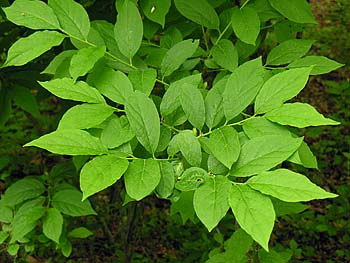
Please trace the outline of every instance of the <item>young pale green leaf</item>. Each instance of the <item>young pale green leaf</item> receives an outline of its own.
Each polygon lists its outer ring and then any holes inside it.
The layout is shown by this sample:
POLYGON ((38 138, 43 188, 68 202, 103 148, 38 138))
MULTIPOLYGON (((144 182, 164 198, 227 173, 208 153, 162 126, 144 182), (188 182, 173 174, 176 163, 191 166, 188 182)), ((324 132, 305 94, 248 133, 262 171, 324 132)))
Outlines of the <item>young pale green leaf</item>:
POLYGON ((115 115, 112 115, 107 121, 106 125, 102 131, 101 134, 101 140, 104 145, 111 149, 114 148, 121 146, 121 145, 130 141, 135 137, 135 135, 131 129, 130 125, 126 117, 124 116, 120 117, 120 118, 115 115))
POLYGON ((312 23, 317 24, 317 23, 312 14, 312 12, 309 3, 305 0, 295 0, 291 1, 287 0, 269 0, 269 2, 273 8, 277 10, 280 13, 291 21, 298 23, 312 23))
POLYGON ((75 82, 72 79, 64 78, 62 79, 54 79, 50 81, 43 82, 39 82, 40 85, 59 98, 71 100, 84 102, 91 103, 105 103, 104 99, 98 91, 94 88, 90 86, 85 82, 81 81, 75 82))
POLYGON ((86 40, 90 30, 90 23, 88 15, 84 7, 75 1, 71 0, 49 0, 48 5, 52 8, 58 19, 61 27, 67 34, 74 37, 79 39, 86 40))
POLYGON ((68 236, 72 238, 76 238, 85 239, 94 234, 92 233, 94 232, 92 232, 88 229, 84 227, 79 227, 74 229, 68 233, 68 236))
POLYGON ((187 39, 176 44, 167 51, 161 63, 161 72, 164 77, 171 75, 174 71, 178 69, 184 62, 194 54, 197 49, 199 45, 199 40, 197 40, 187 39))
POLYGON ((255 45, 256 40, 260 32, 260 22, 259 17, 256 11, 253 9, 249 7, 246 6, 242 8, 235 8, 232 13, 232 17, 231 19, 234 32, 239 39, 243 42, 248 44, 255 45))
POLYGON ((52 240, 58 244, 62 233, 63 223, 63 217, 59 210, 55 208, 49 208, 43 220, 43 232, 46 237, 52 240))
POLYGON ((86 75, 94 66, 96 62, 104 56, 106 49, 104 46, 102 47, 89 47, 78 50, 78 52, 71 58, 69 72, 70 70, 70 74, 75 81, 78 77, 86 75))
POLYGON ((206 227, 210 231, 217 226, 220 221, 226 214, 229 208, 229 195, 231 186, 231 182, 225 177, 219 175, 214 177, 209 177, 208 180, 195 191, 193 203, 196 214, 200 220, 206 227))
POLYGON ((82 169, 80 175, 80 187, 83 193, 83 200, 96 193, 103 190, 108 187, 112 185, 120 179, 127 169, 129 164, 127 160, 118 158, 118 157, 111 155, 105 155, 96 157, 92 160, 85 164, 82 169))
POLYGON ((65 37, 63 34, 54 31, 50 31, 44 30, 46 31, 39 31, 34 33, 27 37, 19 39, 12 45, 8 51, 8 55, 5 63, 3 67, 12 66, 21 66, 26 64, 44 53, 49 50, 53 47, 61 44, 65 37))
POLYGON ((189 163, 193 166, 200 167, 202 159, 201 145, 196 137, 193 133, 193 132, 189 130, 184 130, 186 131, 182 131, 174 136, 170 142, 167 150, 169 155, 172 156, 176 154, 177 152, 181 151, 184 157, 187 161, 189 163))
POLYGON ((86 129, 94 127, 100 124, 113 114, 114 108, 110 107, 105 104, 89 104, 85 103, 85 104, 78 105, 71 108, 63 115, 60 121, 58 126, 58 130, 67 129, 86 129))
POLYGON ((164 29, 166 15, 169 11, 171 4, 171 0, 142 0, 140 3, 142 9, 146 17, 152 21, 157 23, 161 25, 164 29))
POLYGON ((270 169, 281 163, 290 157, 299 147, 302 142, 302 138, 294 138, 277 135, 267 135, 265 136, 257 137, 252 139, 248 141, 242 146, 241 153, 236 163, 233 167, 231 171, 231 175, 240 177, 244 177, 254 175, 270 169))
POLYGON ((214 8, 205 0, 174 0, 175 5, 177 10, 186 18, 200 25, 210 29, 219 29, 220 20, 214 8))
POLYGON ((317 160, 315 156, 309 147, 304 141, 299 148, 288 160, 290 162, 294 163, 299 164, 307 168, 311 168, 318 169, 318 165, 317 160))
POLYGON ((298 68, 302 67, 313 66, 313 67, 310 74, 313 75, 319 75, 328 73, 341 67, 345 65, 340 63, 339 63, 326 57, 320 56, 306 56, 295 61, 288 65, 288 68, 298 68))
POLYGON ((174 190, 175 180, 175 173, 173 165, 170 162, 166 161, 160 161, 159 164, 160 169, 161 177, 160 181, 156 189, 157 194, 162 198, 167 198, 172 194, 174 190))
POLYGON ((216 83, 214 85, 208 92, 205 98, 205 105, 206 121, 206 125, 210 128, 217 127, 224 118, 223 99, 223 95, 225 90, 228 77, 224 77, 216 83))
POLYGON ((296 127, 301 128, 312 126, 331 125, 339 125, 340 123, 331 119, 325 117, 321 114, 317 112, 317 110, 310 105, 305 103, 300 103, 288 103, 284 104, 280 107, 269 112, 265 114, 266 118, 271 121, 283 125, 287 125, 296 127))
POLYGON ((24 145, 25 146, 35 146, 56 154, 67 155, 99 155, 106 154, 108 151, 105 145, 102 144, 99 138, 97 138, 85 131, 74 129, 76 130, 66 130, 62 130, 56 131, 42 136, 24 145))
POLYGON ((15 0, 11 6, 3 9, 6 15, 7 19, 17 25, 24 26, 33 29, 58 29, 60 26, 56 16, 51 8, 45 3, 41 1, 37 0, 32 1, 24 0, 15 0))
POLYGON ((232 72, 233 71, 237 68, 238 64, 238 53, 236 48, 231 41, 226 39, 222 39, 215 45, 213 47, 211 51, 212 53, 213 59, 217 65, 232 72))
POLYGON ((185 84, 181 87, 180 102, 182 108, 185 113, 187 118, 192 125, 198 129, 201 130, 205 122, 205 106, 203 97, 199 89, 193 85, 189 84, 185 84))
POLYGON ((264 172, 260 174, 249 179, 247 183, 250 187, 263 193, 274 197, 286 202, 294 202, 309 201, 315 199, 335 198, 339 195, 337 195, 326 191, 311 182, 308 178, 301 174, 293 172, 289 170, 285 169, 278 169, 274 171, 264 172))
POLYGON ((299 68, 295 69, 292 69, 275 75, 265 82, 265 83, 258 94, 256 98, 254 108, 256 114, 265 113, 279 107, 286 101, 294 97, 303 89, 307 82, 312 68, 299 68))
MULTIPOLYGON (((312 40, 296 39, 292 39, 283 42, 279 45, 271 50, 267 56, 266 65, 280 65, 287 64, 298 59, 306 54, 310 49, 314 41, 312 40)), ((305 65, 305 63, 302 67, 312 66, 310 65, 305 65)))
POLYGON ((227 82, 225 90, 223 96, 223 106, 225 115, 227 120, 231 120, 242 112, 254 99, 258 93, 262 86, 264 82, 264 70, 262 64, 261 57, 258 58, 245 63, 239 67, 232 73, 227 82))
POLYGON ((7 205, 11 207, 13 207, 29 199, 32 199, 41 195, 45 190, 45 188, 43 184, 40 180, 33 178, 25 178, 17 181, 9 186, 6 190, 4 195, 3 195, 1 200, 7 205))
POLYGON ((229 200, 230 206, 237 221, 241 228, 246 232, 259 244, 266 250, 269 251, 268 245, 269 239, 274 225, 275 217, 275 212, 270 198, 252 189, 246 185, 233 185, 230 194, 229 200))
POLYGON ((269 121, 264 117, 255 117, 245 122, 244 122, 242 126, 245 134, 251 139, 262 136, 269 135, 278 135, 287 137, 291 137, 291 133, 287 128, 269 121))
POLYGON ((159 183, 161 178, 161 174, 158 161, 151 159, 138 159, 131 162, 124 176, 124 180, 127 193, 130 197, 138 201, 142 199, 152 193, 152 192, 156 187, 159 183))
POLYGON ((136 53, 139 49, 141 45, 143 34, 143 25, 142 20, 137 7, 132 1, 125 1, 118 13, 117 20, 114 30, 115 39, 119 48, 120 52, 125 56, 131 61, 132 58, 136 53))
POLYGON ((137 91, 129 96, 125 109, 127 118, 128 118, 130 125, 136 136, 139 142, 144 146, 146 150, 153 154, 154 154, 158 146, 160 134, 160 125, 158 112, 154 102, 143 93, 138 91, 137 91))
POLYGON ((20 86, 15 85, 11 87, 11 94, 16 105, 18 106, 25 111, 31 114, 36 118, 40 118, 40 114, 38 105, 37 101, 35 97, 29 89, 21 86, 20 86))
POLYGON ((65 190, 62 190, 57 192, 53 195, 52 202, 53 207, 55 208, 64 214, 75 217, 76 216, 96 215, 97 214, 91 206, 90 202, 88 200, 82 201, 82 193, 75 189, 69 189, 65 190))
POLYGON ((239 156, 241 148, 237 131, 231 127, 225 126, 214 130, 211 134, 207 145, 210 151, 214 156, 214 157, 228 168, 230 169, 234 162, 236 162, 239 156))
POLYGON ((157 76, 157 72, 155 69, 149 68, 151 69, 141 70, 136 70, 129 73, 128 77, 131 82, 134 89, 134 90, 138 90, 144 93, 148 96, 151 94, 156 81, 157 76))
POLYGON ((195 190, 208 179, 208 172, 201 168, 197 167, 191 167, 187 169, 183 172, 183 173, 177 180, 175 187, 179 190, 183 192, 184 191, 191 191, 195 190))
POLYGON ((116 71, 110 68, 101 67, 101 68, 89 74, 89 80, 88 78, 89 83, 95 87, 105 96, 116 103, 125 104, 129 96, 132 94, 133 90, 132 84, 128 78, 124 73, 120 71, 116 71))

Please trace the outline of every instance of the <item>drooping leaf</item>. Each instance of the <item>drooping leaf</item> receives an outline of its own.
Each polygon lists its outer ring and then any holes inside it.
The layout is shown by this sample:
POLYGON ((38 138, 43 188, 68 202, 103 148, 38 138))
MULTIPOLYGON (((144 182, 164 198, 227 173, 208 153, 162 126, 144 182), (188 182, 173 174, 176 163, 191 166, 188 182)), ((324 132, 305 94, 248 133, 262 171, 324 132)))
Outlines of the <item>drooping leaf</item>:
POLYGON ((104 99, 98 91, 94 88, 90 86, 85 82, 81 81, 75 82, 72 79, 64 78, 62 79, 54 79, 50 81, 43 82, 39 82, 40 85, 59 98, 71 100, 84 102, 91 103, 105 103, 104 99))
POLYGON ((195 190, 208 179, 208 172, 201 168, 197 167, 191 167, 187 169, 186 169, 178 179, 175 185, 176 188, 181 191, 191 191, 195 190))
POLYGON ((62 129, 64 130, 55 131, 51 133, 44 135, 39 138, 32 141, 23 146, 35 146, 49 151, 56 154, 67 155, 99 155, 106 154, 108 151, 106 147, 101 143, 100 139, 95 137, 91 135, 85 131, 75 129, 71 130, 66 130, 62 129))
MULTIPOLYGON (((271 50, 267 56, 266 65, 281 65, 289 63, 294 61, 305 55, 310 49, 314 41, 312 40, 296 39, 292 39, 283 42, 279 45, 271 50)), ((304 64, 303 67, 305 67, 310 66, 304 64)))
POLYGON ((284 104, 280 107, 269 112, 264 115, 270 121, 278 123, 282 125, 287 125, 302 128, 310 126, 333 125, 339 125, 340 123, 331 119, 325 117, 321 114, 317 112, 317 110, 310 105, 305 103, 301 103, 295 102, 297 103, 288 103, 284 104))
POLYGON ((52 8, 58 19, 61 27, 66 33, 74 37, 79 39, 86 40, 90 30, 90 23, 88 15, 84 7, 75 1, 71 0, 49 0, 48 5, 52 8))
POLYGON ((153 154, 156 150, 158 146, 160 134, 160 125, 158 112, 154 103, 154 102, 143 93, 139 91, 135 91, 128 99, 125 109, 127 118, 128 118, 130 125, 136 136, 139 142, 144 146, 146 150, 153 154))
POLYGON ((105 155, 96 157, 92 160, 85 164, 82 169, 80 175, 80 187, 83 193, 83 200, 96 193, 103 190, 108 187, 112 185, 120 179, 127 169, 129 164, 127 160, 118 158, 118 157, 111 155, 105 155))
POLYGON ((44 218, 43 223, 43 232, 46 237, 52 240, 57 243, 59 243, 59 240, 62 233, 63 223, 63 217, 60 212, 60 211, 55 208, 49 208, 44 218))
POLYGON ((65 190, 62 190, 57 192, 53 195, 52 202, 53 207, 55 208, 64 214, 75 217, 75 216, 79 216, 96 215, 96 213, 88 200, 82 201, 82 193, 77 190, 73 189, 69 189, 65 190))
POLYGON ((187 39, 176 44, 167 51, 161 63, 161 72, 164 77, 171 75, 174 71, 178 69, 184 62, 194 54, 197 49, 199 45, 199 40, 197 40, 187 39))
POLYGON ((219 18, 214 8, 205 0, 175 0, 174 2, 177 9, 183 16, 192 21, 207 28, 212 29, 218 29, 220 23, 219 18))
POLYGON ((296 138, 288 137, 277 135, 267 135, 265 136, 257 137, 252 139, 248 141, 242 146, 241 153, 237 161, 233 167, 231 171, 231 175, 241 177, 250 176, 270 169, 281 163, 290 157, 299 147, 302 142, 302 138, 296 138))
POLYGON ((142 199, 152 193, 152 192, 160 182, 161 176, 159 165, 158 161, 151 159, 138 159, 131 162, 124 176, 124 180, 127 193, 129 196, 138 201, 142 199))
POLYGON ((266 81, 257 96, 255 102, 254 109, 256 114, 265 113, 279 107, 286 101, 292 98, 298 94, 302 90, 306 84, 310 73, 312 68, 298 68, 296 69, 292 69, 275 75, 266 81))
POLYGON ((114 31, 115 39, 119 48, 120 52, 125 56, 131 61, 132 57, 136 54, 141 45, 143 34, 143 24, 138 9, 135 4, 131 1, 125 1, 121 8, 118 12, 117 21, 115 25, 114 31))
POLYGON ((193 203, 196 214, 201 221, 206 227, 210 231, 215 227, 226 214, 229 208, 229 195, 231 186, 231 182, 225 177, 220 175, 213 177, 209 177, 208 180, 195 191, 193 203))
POLYGON ((24 0, 15 0, 11 6, 3 9, 5 13, 8 20, 18 25, 27 27, 33 29, 58 29, 60 26, 56 16, 53 11, 48 5, 41 1, 36 0, 32 1, 24 0))
POLYGON ((275 212, 270 198, 252 189, 246 185, 233 185, 230 194, 229 203, 230 201, 230 206, 237 221, 241 228, 246 232, 258 243, 266 250, 268 251, 268 244, 271 233, 274 225, 275 217, 275 212))
POLYGON ((255 45, 256 40, 260 32, 260 22, 259 17, 256 11, 253 9, 249 7, 246 6, 242 8, 235 8, 232 13, 232 26, 235 33, 238 38, 245 43, 253 45, 255 45))
POLYGON ((311 182, 308 178, 301 174, 293 172, 289 170, 285 169, 277 169, 277 170, 268 172, 264 172, 260 174, 249 179, 247 183, 250 187, 263 193, 274 197, 286 202, 294 202, 309 201, 315 199, 335 198, 339 195, 337 195, 326 191, 311 182))
POLYGON ((152 21, 157 23, 161 25, 164 29, 165 22, 165 18, 170 8, 171 4, 171 0, 141 0, 140 3, 142 9, 146 17, 152 21))
POLYGON ((24 87, 15 85, 17 86, 15 86, 11 87, 11 91, 13 98, 13 99, 17 106, 33 115, 35 118, 39 118, 40 114, 38 105, 37 101, 35 97, 31 92, 30 90, 24 87))
POLYGON ((219 43, 214 46, 213 47, 211 51, 212 53, 213 58, 216 64, 232 72, 233 71, 237 68, 238 64, 238 53, 236 48, 231 41, 226 39, 223 39, 219 41, 219 43))
POLYGON ((63 34, 54 31, 50 31, 44 30, 46 31, 39 31, 34 33, 29 36, 18 40, 10 47, 6 61, 3 67, 12 66, 21 66, 26 64, 44 53, 49 50, 53 47, 61 44, 65 37, 63 34))
POLYGON ((159 162, 161 177, 160 181, 156 189, 157 194, 162 198, 167 198, 172 194, 174 190, 175 180, 175 172, 172 164, 166 161, 163 161, 159 162))
POLYGON ((151 94, 156 81, 157 76, 157 72, 155 69, 149 68, 151 69, 141 70, 136 70, 129 73, 128 77, 130 80, 134 89, 134 90, 138 90, 144 93, 148 96, 151 94))
POLYGON ((224 112, 227 120, 231 120, 243 111, 254 99, 258 93, 262 86, 264 82, 264 71, 262 65, 261 57, 258 58, 245 63, 239 67, 232 73, 227 82, 225 90, 223 96, 223 102, 224 112))
POLYGON ((297 68, 304 67, 313 66, 310 74, 313 75, 319 75, 328 73, 341 67, 345 65, 340 63, 339 63, 326 57, 320 56, 307 56, 294 61, 288 65, 288 68, 297 68))
POLYGON ((86 75, 94 66, 97 61, 104 56, 106 49, 103 45, 102 47, 89 47, 78 50, 76 54, 72 56, 70 63, 70 69, 69 67, 70 74, 75 81, 78 77, 86 75))
POLYGON ((190 191, 188 192, 182 192, 180 195, 179 199, 175 201, 172 201, 171 210, 171 215, 175 215, 173 214, 179 213, 182 219, 183 224, 185 224, 189 218, 192 221, 194 221, 195 213, 193 205, 193 201, 194 191, 190 191))

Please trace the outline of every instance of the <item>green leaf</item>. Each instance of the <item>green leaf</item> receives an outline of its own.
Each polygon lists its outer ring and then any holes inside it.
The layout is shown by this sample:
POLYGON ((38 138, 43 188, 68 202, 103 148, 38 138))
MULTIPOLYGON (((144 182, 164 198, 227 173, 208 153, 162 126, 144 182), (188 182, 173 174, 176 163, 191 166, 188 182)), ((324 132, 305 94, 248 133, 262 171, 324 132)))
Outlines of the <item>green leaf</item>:
POLYGON ((194 191, 189 191, 191 192, 182 192, 180 195, 179 199, 175 201, 173 200, 172 199, 171 211, 171 215, 173 215, 177 213, 179 213, 182 219, 183 224, 185 224, 189 218, 193 223, 194 219, 195 213, 193 206, 193 199, 194 191))
POLYGON ((328 118, 326 118, 321 114, 317 112, 317 110, 310 105, 305 103, 300 103, 288 103, 284 104, 280 107, 269 112, 265 114, 266 118, 271 121, 283 125, 287 125, 302 128, 310 126, 333 125, 339 125, 340 123, 328 118))
POLYGON ((111 155, 105 155, 96 157, 92 160, 85 164, 82 169, 80 175, 80 187, 83 193, 83 200, 96 193, 101 191, 117 182, 125 172, 127 169, 129 164, 127 160, 123 159, 119 159, 118 157, 111 155))
POLYGON ((208 179, 208 172, 201 168, 197 167, 190 167, 184 171, 182 175, 178 178, 176 183, 175 186, 178 190, 183 191, 191 191, 195 190, 208 179))
POLYGON ((132 94, 133 90, 132 84, 128 78, 124 73, 120 71, 116 71, 110 68, 101 67, 90 74, 88 79, 89 83, 98 89, 100 93, 116 103, 125 104, 129 96, 132 94))
POLYGON ((106 51, 106 49, 103 45, 103 47, 89 47, 78 50, 76 54, 72 56, 70 63, 70 69, 69 67, 70 74, 75 81, 78 77, 86 75, 94 66, 97 61, 103 57, 106 51))
POLYGON ((90 23, 88 15, 83 6, 76 2, 72 0, 49 0, 48 5, 52 8, 56 15, 58 19, 62 29, 68 34, 74 37, 79 39, 86 40, 90 30, 90 23))
POLYGON ((101 143, 100 139, 93 136, 88 133, 88 132, 80 130, 60 130, 42 136, 24 145, 25 147, 30 146, 35 146, 56 154, 67 155, 99 155, 106 154, 108 151, 106 147, 101 143))
POLYGON ((143 93, 138 91, 129 96, 125 109, 127 118, 128 118, 130 125, 136 136, 139 142, 144 146, 146 150, 153 154, 156 150, 159 142, 160 132, 160 125, 158 112, 154 102, 143 93))
POLYGON ((156 81, 157 76, 157 72, 155 69, 149 68, 151 69, 141 70, 136 70, 129 73, 128 77, 131 82, 134 89, 134 90, 138 90, 144 93, 148 96, 151 94, 156 81))
POLYGON ((308 178, 301 174, 293 172, 289 170, 285 169, 277 169, 277 170, 268 172, 264 172, 258 175, 251 178, 247 181, 247 184, 254 189, 259 191, 266 195, 270 195, 283 201, 288 202, 294 202, 309 201, 315 199, 335 198, 339 195, 337 195, 326 191, 311 182, 308 178))
POLYGON ((8 207, 6 203, 5 203, 3 199, 4 199, 4 195, 3 195, 1 200, 0 201, 0 222, 5 223, 9 223, 11 222, 13 217, 13 213, 10 207, 8 207))
POLYGON ((69 61, 67 64, 70 64, 70 59, 77 53, 77 50, 65 50, 53 58, 50 63, 45 69, 45 70, 40 73, 43 74, 47 74, 56 75, 62 65, 68 61, 69 61))
POLYGON ((52 199, 52 203, 53 207, 57 209, 64 214, 75 217, 76 216, 96 215, 96 213, 91 206, 90 202, 88 200, 82 201, 82 193, 77 190, 69 189, 67 190, 62 190, 55 193, 52 199))
POLYGON ((85 239, 94 234, 92 233, 94 232, 92 232, 86 228, 84 227, 79 227, 74 229, 68 233, 68 236, 74 238, 78 238, 85 239))
POLYGON ((135 135, 132 131, 129 123, 126 117, 127 116, 117 117, 116 115, 112 115, 107 121, 105 126, 101 133, 101 140, 104 145, 111 149, 114 148, 121 146, 121 145, 130 141, 135 137, 135 135))
MULTIPOLYGON (((267 56, 266 65, 281 65, 289 63, 305 55, 310 49, 314 41, 312 40, 296 39, 292 39, 283 42, 279 45, 271 50, 267 56)), ((305 64, 301 67, 306 67, 310 65, 305 65, 305 64)))
POLYGON ((238 160, 231 170, 231 175, 235 176, 244 177, 253 175, 270 169, 281 163, 290 157, 299 147, 302 142, 302 138, 294 138, 277 135, 268 135, 264 136, 258 137, 252 139, 247 142, 242 146, 241 153, 238 160))
POLYGON ((200 167, 202 158, 201 146, 198 140, 191 130, 184 130, 174 136, 170 142, 167 150, 169 155, 172 156, 176 154, 177 152, 181 151, 182 154, 187 161, 189 163, 193 166, 195 166, 200 167))
POLYGON ((125 1, 120 10, 118 11, 117 22, 115 25, 114 31, 115 39, 119 48, 120 52, 125 56, 131 61, 132 58, 140 48, 143 36, 143 26, 141 17, 139 13, 138 9, 132 1, 125 1))
POLYGON ((36 32, 25 38, 21 38, 14 43, 9 49, 7 59, 3 67, 12 66, 21 66, 26 64, 44 53, 49 50, 53 47, 61 44, 65 37, 63 34, 54 31, 50 31, 44 30, 46 31, 40 31, 36 32))
POLYGON ((242 124, 244 132, 250 139, 257 137, 268 135, 279 135, 289 137, 291 136, 291 133, 287 128, 269 121, 264 117, 256 117, 244 122, 243 125, 242 124))
POLYGON ((152 192, 156 187, 159 183, 161 178, 161 174, 158 161, 151 159, 138 159, 131 162, 127 171, 124 176, 125 185, 127 193, 130 197, 138 201, 142 199, 152 193, 152 192))
POLYGON ((160 161, 159 164, 160 169, 161 177, 160 181, 156 189, 157 194, 162 198, 167 198, 172 194, 174 190, 175 180, 175 172, 172 164, 167 161, 160 161))
POLYGON ((246 255, 253 244, 253 241, 251 237, 245 232, 241 229, 237 229, 231 237, 224 243, 225 249, 225 253, 233 263, 241 263, 246 257, 246 255))
POLYGON ((8 233, 4 231, 0 231, 0 245, 2 245, 6 240, 9 236, 9 233, 8 233))
POLYGON ((291 1, 287 0, 269 0, 271 6, 284 16, 290 20, 297 23, 312 23, 317 24, 312 14, 312 12, 309 3, 305 0, 295 0, 291 1))
POLYGON ((312 68, 298 68, 296 69, 292 69, 275 75, 265 82, 265 83, 258 94, 255 101, 255 113, 258 114, 265 113, 279 107, 286 101, 294 97, 303 89, 307 82, 312 68))
POLYGON ((164 48, 169 49, 177 43, 181 42, 183 39, 181 32, 179 29, 173 26, 170 27, 170 28, 166 30, 164 34, 160 37, 160 47, 164 48))
POLYGON ((64 239, 61 238, 59 246, 61 249, 61 251, 62 255, 68 258, 71 255, 72 251, 72 244, 67 238, 66 236, 64 239))
POLYGON ((299 148, 288 160, 289 162, 293 162, 294 163, 299 164, 307 168, 313 168, 318 169, 317 159, 316 158, 309 147, 304 141, 299 148))
POLYGON ((246 6, 242 8, 235 8, 232 13, 232 20, 231 18, 232 25, 234 32, 239 39, 243 42, 248 44, 255 45, 256 40, 260 32, 260 22, 259 17, 256 11, 253 9, 249 7, 246 6))
POLYGON ((266 250, 268 251, 268 244, 271 233, 274 225, 275 217, 275 212, 270 198, 252 189, 246 185, 233 185, 230 194, 229 202, 234 215, 238 223, 242 229, 246 232, 259 244, 266 250))
POLYGON ((32 199, 39 196, 46 190, 43 184, 40 180, 31 177, 27 177, 25 178, 17 181, 9 186, 6 190, 1 200, 7 205, 13 207, 29 199, 32 199))
POLYGON ((7 251, 9 255, 14 257, 15 256, 16 256, 20 248, 19 244, 9 244, 7 248, 7 251))
POLYGON ((220 175, 226 175, 229 171, 230 170, 226 167, 220 162, 212 155, 210 154, 207 161, 208 165, 208 171, 213 174, 220 175))
POLYGON ((59 243, 59 240, 62 233, 63 223, 63 217, 60 212, 60 211, 55 208, 49 208, 44 218, 43 223, 43 232, 45 236, 57 243, 59 243))
POLYGON ((66 129, 86 129, 90 128, 95 127, 100 124, 110 116, 114 113, 114 108, 111 107, 104 104, 89 104, 85 104, 77 105, 69 109, 62 117, 59 123, 58 128, 59 130, 66 129))
POLYGON ((268 252, 265 251, 261 249, 259 251, 259 262, 262 263, 272 263, 270 262, 277 263, 289 263, 293 255, 293 253, 291 249, 286 250, 279 252, 273 249, 268 252))
POLYGON ((213 47, 211 51, 215 63, 223 68, 228 70, 232 72, 237 68, 238 64, 238 53, 236 48, 231 41, 226 39, 222 39, 215 45, 213 47))
POLYGON ((43 82, 39 82, 40 85, 56 96, 63 99, 86 102, 91 103, 105 103, 104 99, 98 91, 90 86, 86 83, 82 81, 74 82, 72 79, 65 78, 61 79, 56 79, 49 81, 43 82))
POLYGON ((161 72, 164 77, 171 75, 174 71, 178 69, 184 62, 194 54, 197 49, 199 45, 199 40, 197 40, 187 39, 176 44, 167 51, 161 63, 161 72))
POLYGON ((161 25, 164 29, 165 22, 165 18, 170 8, 171 4, 171 0, 142 0, 140 3, 142 9, 146 17, 152 21, 157 23, 161 25))
POLYGON ((239 156, 241 148, 237 131, 231 127, 225 126, 214 130, 210 135, 210 138, 207 144, 211 153, 215 156, 214 157, 228 168, 230 169, 233 163, 236 162, 239 156))
POLYGON ((15 0, 11 6, 3 9, 5 13, 8 20, 18 25, 27 27, 33 29, 58 29, 60 26, 56 16, 51 8, 45 3, 41 1, 36 0, 32 1, 24 0, 15 0))
POLYGON ((181 88, 180 101, 182 108, 185 113, 187 118, 192 125, 198 129, 201 130, 205 122, 205 106, 203 97, 199 89, 193 85, 189 84, 184 84, 181 88))
POLYGON ((158 146, 156 150, 156 152, 161 152, 165 150, 168 146, 171 139, 172 133, 172 131, 168 128, 162 125, 160 127, 160 138, 158 146))
POLYGON ((339 63, 326 57, 320 56, 307 56, 294 61, 288 65, 288 68, 297 68, 304 67, 313 66, 310 74, 313 75, 319 75, 328 73, 341 67, 345 65, 340 63, 339 63))
POLYGON ((229 204, 228 200, 231 186, 231 182, 225 177, 219 175, 214 177, 209 177, 202 186, 201 186, 195 191, 193 203, 196 214, 200 220, 206 227, 210 231, 217 226, 220 221, 226 214, 229 208, 229 204))
POLYGON ((205 0, 174 0, 175 5, 177 10, 186 18, 196 23, 209 29, 219 29, 219 25, 220 23, 219 18, 214 8, 205 0))
POLYGON ((17 106, 33 115, 35 118, 39 118, 40 114, 38 104, 35 97, 31 92, 30 90, 24 87, 15 85, 11 87, 11 91, 13 98, 13 99, 17 106))
POLYGON ((298 214, 304 211, 309 208, 308 206, 300 203, 294 202, 295 203, 288 202, 284 202, 280 200, 275 198, 271 198, 275 210, 276 216, 277 217, 287 215, 298 214))
POLYGON ((264 70, 262 64, 261 57, 258 58, 245 63, 236 69, 230 76, 226 84, 226 87, 223 96, 223 102, 224 112, 227 120, 231 120, 238 115, 250 104, 251 104, 261 88, 264 82, 264 70))

